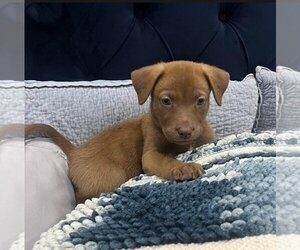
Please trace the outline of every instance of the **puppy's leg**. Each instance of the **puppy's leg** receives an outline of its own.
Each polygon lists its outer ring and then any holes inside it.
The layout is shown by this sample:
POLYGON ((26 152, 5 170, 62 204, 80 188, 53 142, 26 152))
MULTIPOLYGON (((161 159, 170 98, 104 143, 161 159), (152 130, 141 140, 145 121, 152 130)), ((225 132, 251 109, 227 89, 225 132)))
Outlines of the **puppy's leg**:
POLYGON ((94 197, 98 197, 102 193, 107 193, 112 191, 128 180, 126 173, 123 169, 116 166, 110 162, 98 162, 97 165, 88 165, 84 167, 76 165, 74 166, 70 166, 69 174, 75 188, 76 202, 78 203, 82 203, 86 200, 94 197))
POLYGON ((161 154, 161 153, 154 151, 148 151, 143 154, 142 161, 143 169, 146 174, 152 175, 156 175, 162 178, 172 180, 185 180, 194 179, 206 173, 200 164, 192 163, 185 163, 175 159, 170 156, 161 154))

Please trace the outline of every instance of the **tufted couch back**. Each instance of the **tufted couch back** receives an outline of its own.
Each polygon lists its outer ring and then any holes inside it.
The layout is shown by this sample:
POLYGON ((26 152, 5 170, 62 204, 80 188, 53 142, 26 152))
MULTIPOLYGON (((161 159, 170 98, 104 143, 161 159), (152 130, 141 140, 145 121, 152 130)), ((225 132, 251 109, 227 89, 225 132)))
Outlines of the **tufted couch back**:
POLYGON ((146 3, 141 4, 125 3, 62 3, 43 4, 26 4, 25 22, 26 34, 25 74, 27 80, 45 80, 70 81, 104 79, 109 79, 113 80, 130 78, 130 73, 133 69, 161 61, 184 60, 200 61, 221 67, 229 71, 232 79, 239 80, 249 73, 254 72, 257 65, 266 66, 275 71, 275 3, 146 3))

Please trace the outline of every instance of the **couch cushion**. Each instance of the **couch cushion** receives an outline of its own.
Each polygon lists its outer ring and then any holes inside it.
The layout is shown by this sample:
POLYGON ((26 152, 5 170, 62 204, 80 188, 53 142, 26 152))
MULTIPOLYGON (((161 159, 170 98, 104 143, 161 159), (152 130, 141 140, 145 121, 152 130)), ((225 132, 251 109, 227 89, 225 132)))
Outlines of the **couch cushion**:
MULTIPOLYGON (((26 123, 43 123, 48 124, 56 128, 63 134, 73 143, 78 145, 84 142, 103 129, 122 120, 141 115, 149 110, 149 99, 144 106, 139 106, 136 94, 130 80, 118 81, 109 81, 100 80, 88 82, 50 82, 26 81, 26 123)), ((229 86, 223 97, 222 106, 217 105, 211 92, 210 102, 209 119, 216 133, 216 138, 221 138, 227 135, 242 132, 251 132, 257 111, 258 97, 258 91, 255 78, 250 74, 241 81, 230 81, 229 86)))
POLYGON ((276 130, 276 106, 277 108, 276 101, 276 72, 272 71, 266 67, 258 66, 256 69, 256 76, 259 92, 259 102, 256 119, 253 128, 253 132, 259 132, 269 130, 276 130))
POLYGON ((278 66, 276 69, 277 73, 277 77, 279 93, 278 92, 279 98, 279 105, 277 115, 277 131, 296 130, 300 130, 300 118, 299 114, 300 100, 299 96, 300 90, 300 72, 295 71, 290 68, 282 66, 278 66))
POLYGON ((26 190, 25 199, 26 210, 25 212, 26 248, 31 249, 34 243, 43 231, 52 226, 60 220, 75 207, 75 197, 73 187, 68 177, 68 168, 66 156, 60 149, 60 148, 49 140, 45 139, 38 139, 30 140, 26 143, 26 156, 25 160, 26 168, 26 172, 25 176, 26 182, 26 190))
POLYGON ((14 138, 3 140, 0 137, 0 194, 1 208, 0 219, 1 223, 0 232, 0 243, 1 249, 9 249, 9 247, 17 238, 20 233, 24 231, 24 191, 25 183, 24 174, 25 170, 24 163, 24 142, 22 138, 14 138))

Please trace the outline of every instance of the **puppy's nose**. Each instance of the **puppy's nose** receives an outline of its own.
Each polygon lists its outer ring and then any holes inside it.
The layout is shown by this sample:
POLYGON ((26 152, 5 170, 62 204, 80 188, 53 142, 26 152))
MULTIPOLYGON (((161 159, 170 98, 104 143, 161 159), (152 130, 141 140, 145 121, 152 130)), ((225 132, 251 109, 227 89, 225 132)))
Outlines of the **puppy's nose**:
POLYGON ((190 138, 193 130, 191 127, 181 127, 177 128, 178 135, 182 138, 186 139, 190 138))

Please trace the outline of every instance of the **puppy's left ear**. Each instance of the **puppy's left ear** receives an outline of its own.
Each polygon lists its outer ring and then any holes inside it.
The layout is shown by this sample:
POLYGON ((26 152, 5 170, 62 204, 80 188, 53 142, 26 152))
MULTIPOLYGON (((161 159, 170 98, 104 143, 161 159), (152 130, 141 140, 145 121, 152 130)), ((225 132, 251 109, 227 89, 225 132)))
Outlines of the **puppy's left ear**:
POLYGON ((229 73, 223 70, 216 67, 205 64, 201 64, 204 74, 207 79, 212 90, 217 104, 221 106, 222 101, 222 97, 227 88, 229 83, 230 77, 229 73))
POLYGON ((144 104, 151 93, 152 90, 157 82, 159 78, 162 74, 163 73, 164 65, 163 63, 159 63, 154 65, 148 66, 135 70, 131 73, 131 77, 133 85, 138 96, 138 100, 140 105, 144 104))

